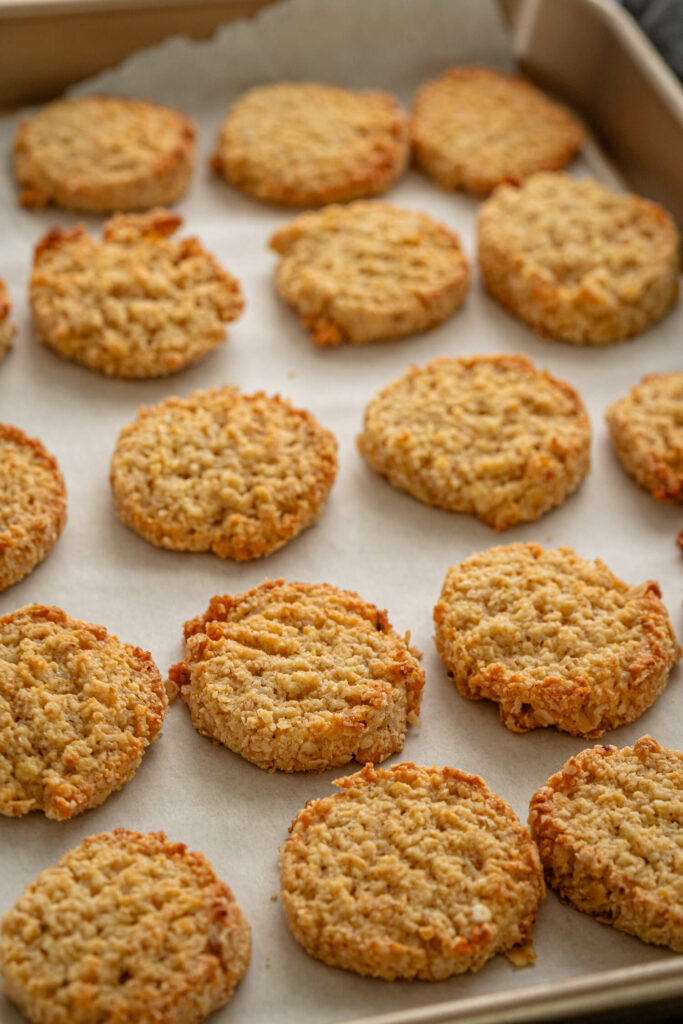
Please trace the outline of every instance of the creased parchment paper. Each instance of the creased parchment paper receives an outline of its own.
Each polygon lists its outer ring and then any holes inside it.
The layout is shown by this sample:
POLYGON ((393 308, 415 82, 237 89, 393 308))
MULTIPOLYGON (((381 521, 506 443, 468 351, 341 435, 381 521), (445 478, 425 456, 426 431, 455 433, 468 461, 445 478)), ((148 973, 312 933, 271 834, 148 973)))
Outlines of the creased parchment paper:
MULTIPOLYGON (((291 214, 250 200, 211 175, 206 164, 228 103, 246 88, 266 81, 308 79, 394 90, 407 104, 420 81, 461 60, 511 65, 497 6, 479 0, 288 0, 247 21, 228 26, 207 44, 173 38, 75 90, 136 95, 173 104, 198 120, 201 156, 191 191, 179 206, 187 224, 244 284, 247 314, 231 328, 228 344, 193 368, 166 380, 143 382, 110 381, 58 357, 39 344, 31 329, 25 296, 33 246, 51 223, 73 224, 81 218, 56 210, 33 214, 17 207, 8 156, 18 116, 2 118, 0 273, 10 286, 18 332, 14 350, 0 368, 0 418, 40 438, 58 458, 68 485, 69 522, 50 558, 23 582, 0 595, 0 614, 32 601, 55 604, 151 651, 163 673, 180 657, 183 620, 202 612, 213 594, 248 589, 268 576, 329 583, 354 590, 389 611, 391 621, 423 650, 427 678, 420 729, 410 729, 401 759, 452 765, 478 773, 526 819, 528 798, 585 741, 546 730, 515 736, 499 724, 495 705, 460 698, 434 652, 431 616, 447 567, 492 544, 531 540, 550 546, 568 544, 585 557, 600 557, 621 577, 631 582, 658 579, 679 636, 683 636, 681 593, 683 558, 675 544, 681 509, 657 503, 625 474, 612 451, 603 419, 605 407, 648 372, 681 369, 682 308, 636 340, 597 351, 541 340, 484 295, 476 273, 465 306, 442 326, 422 336, 360 348, 317 350, 274 292, 268 238, 291 214), (107 467, 119 429, 133 418, 139 405, 223 382, 284 395, 313 412, 340 440, 340 472, 320 523, 265 560, 238 565, 212 556, 157 550, 116 521, 110 496, 107 467), (497 534, 471 517, 434 510, 393 489, 367 467, 354 448, 365 404, 375 392, 414 362, 478 352, 520 352, 577 387, 588 407, 594 429, 592 474, 572 498, 539 521, 497 534)), ((307 800, 332 793, 334 778, 357 769, 352 765, 320 775, 268 774, 195 733, 181 701, 170 710, 163 736, 146 755, 134 780, 97 809, 60 824, 38 815, 0 821, 0 913, 11 907, 24 885, 87 835, 120 826, 159 830, 205 853, 235 893, 253 928, 252 965, 230 1004, 211 1019, 261 1024, 339 1021, 660 959, 672 955, 601 925, 548 896, 536 926, 537 965, 518 971, 500 956, 478 973, 435 983, 388 983, 329 968, 305 955, 288 931, 279 899, 270 898, 278 889, 278 850, 293 816, 307 800)), ((390 192, 393 202, 429 212, 459 232, 473 261, 476 200, 443 191, 413 171, 390 192)), ((640 720, 603 738, 622 746, 649 732, 666 745, 680 746, 683 690, 677 669, 666 692, 640 720)), ((574 170, 611 178, 591 149, 574 170)), ((21 1015, 0 995, 1 1024, 18 1024, 21 1015)))

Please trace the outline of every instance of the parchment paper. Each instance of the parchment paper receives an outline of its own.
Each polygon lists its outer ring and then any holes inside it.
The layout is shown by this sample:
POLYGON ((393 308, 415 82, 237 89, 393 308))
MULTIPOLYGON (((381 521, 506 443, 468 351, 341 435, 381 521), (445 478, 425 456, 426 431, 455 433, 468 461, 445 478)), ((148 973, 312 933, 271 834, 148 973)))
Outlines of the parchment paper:
MULTIPOLYGON (((293 214, 251 201, 211 175, 206 164, 225 109, 240 92, 254 84, 282 79, 309 79, 394 90, 407 105, 418 82, 461 60, 511 64, 497 6, 482 0, 289 0, 248 21, 228 26, 208 44, 172 39, 75 90, 133 94, 175 105, 199 121, 201 155, 191 191, 179 206, 187 224, 242 282, 248 303, 245 316, 231 328, 229 344, 193 368, 165 381, 110 381, 60 358, 37 343, 28 318, 26 294, 32 247, 51 223, 72 224, 82 218, 55 210, 35 214, 19 209, 6 157, 0 175, 4 228, 0 241, 0 273, 8 282, 19 330, 14 350, 0 368, 0 418, 40 438, 58 458, 68 485, 69 521, 51 556, 24 581, 0 595, 1 615, 31 601, 55 604, 151 651, 163 673, 181 657, 182 622, 204 610, 212 594, 245 590, 269 576, 329 583, 354 590, 389 611, 391 621, 423 650, 427 678, 420 729, 410 728, 401 760, 452 765, 480 774, 525 820, 530 794, 587 742, 546 729, 515 736, 499 724, 495 705, 461 699, 437 658, 432 638, 432 610, 448 566, 494 544, 535 539, 548 547, 567 543, 585 557, 600 557, 621 577, 631 582, 658 579, 679 636, 683 636, 681 605, 682 558, 675 544, 681 509, 657 503, 625 474, 612 450, 603 420, 604 408, 648 372, 681 369, 682 307, 634 341, 600 350, 541 340, 484 294, 476 273, 464 308, 439 328, 423 335, 367 347, 317 350, 274 291, 268 237, 293 214), (239 565, 210 555, 176 553, 155 549, 116 520, 108 486, 108 463, 119 429, 133 418, 139 405, 223 382, 280 393, 312 411, 340 441, 340 472, 321 522, 267 559, 239 565), (354 447, 366 401, 413 362, 477 352, 519 352, 576 386, 587 404, 594 430, 591 475, 572 498, 539 521, 497 534, 471 517, 434 510, 396 491, 366 466, 354 447)), ((439 983, 388 983, 329 968, 306 955, 290 936, 278 898, 278 848, 294 815, 307 799, 330 794, 334 778, 358 769, 355 764, 320 775, 268 774, 197 734, 181 701, 169 713, 162 738, 145 756, 134 780, 97 809, 60 824, 40 815, 0 820, 0 913, 11 907, 24 885, 87 835, 120 826, 159 830, 204 852, 231 887, 253 927, 253 963, 230 1004, 212 1019, 254 1024, 332 1022, 659 959, 673 954, 616 932, 548 897, 536 927, 537 964, 519 971, 499 956, 480 972, 439 983)), ((475 199, 441 190, 413 171, 390 192, 394 202, 428 212, 459 232, 474 262, 475 199)), ((603 737, 624 746, 648 731, 667 745, 681 745, 681 672, 677 669, 656 705, 633 724, 603 737)), ((610 174, 591 149, 574 171, 610 174)), ((0 121, 0 146, 8 155, 17 117, 0 121)), ((0 996, 0 1021, 19 1024, 20 1014, 0 996)))

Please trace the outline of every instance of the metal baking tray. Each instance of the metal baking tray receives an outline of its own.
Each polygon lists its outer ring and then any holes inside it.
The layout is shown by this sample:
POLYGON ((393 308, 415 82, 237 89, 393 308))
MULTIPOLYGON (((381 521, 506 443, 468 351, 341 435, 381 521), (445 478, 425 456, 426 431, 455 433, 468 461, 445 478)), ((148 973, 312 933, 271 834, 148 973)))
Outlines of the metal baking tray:
MULTIPOLYGON (((515 60, 532 79, 579 109, 628 186, 661 201, 683 222, 683 91, 675 78, 629 17, 613 0, 500 0, 511 30, 511 47, 515 60)), ((70 82, 116 62, 127 53, 175 32, 205 37, 227 19, 257 12, 269 0, 219 0, 209 3, 180 0, 85 0, 6 0, 0 3, 0 32, 5 56, 0 71, 0 105, 16 105, 54 95, 70 82)), ((683 997, 683 960, 673 957, 556 981, 348 1020, 348 1024, 496 1024, 503 1022, 574 1020, 585 1014, 683 997)), ((190 389, 183 375, 164 384, 160 393, 185 393, 190 389)), ((536 363, 550 362, 552 353, 536 346, 531 354, 536 363)), ((268 562, 254 576, 277 575, 268 562)), ((424 361, 421 354, 404 351, 405 360, 424 361)), ((484 546, 509 540, 490 534, 484 546)), ((137 389, 139 401, 148 400, 148 393, 137 389)), ((172 836, 192 843, 192 835, 172 836)), ((10 608, 20 603, 9 593, 10 608)), ((106 616, 91 616, 109 626, 106 616)), ((538 536, 548 533, 542 520, 538 536)), ((386 383, 399 373, 386 372, 386 383)), ((177 632, 182 617, 172 625, 177 632)), ((556 768, 565 759, 558 755, 556 768)), ((499 322, 510 328, 509 319, 499 322)))

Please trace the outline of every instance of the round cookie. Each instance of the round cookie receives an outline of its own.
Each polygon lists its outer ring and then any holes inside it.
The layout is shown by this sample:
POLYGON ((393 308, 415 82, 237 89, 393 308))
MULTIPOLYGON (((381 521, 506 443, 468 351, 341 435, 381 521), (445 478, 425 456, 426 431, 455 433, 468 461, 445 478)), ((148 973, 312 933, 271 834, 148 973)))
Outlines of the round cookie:
POLYGON ((7 354, 12 346, 12 342, 15 332, 15 328, 13 324, 9 319, 11 311, 11 305, 5 283, 0 277, 0 362, 7 354))
POLYGON ((195 362, 226 340, 225 324, 241 315, 243 304, 239 283, 193 238, 177 240, 172 237, 182 223, 182 218, 161 209, 145 214, 116 216, 105 224, 101 243, 80 226, 66 231, 53 227, 37 246, 30 286, 30 298, 36 332, 43 343, 63 356, 107 375, 128 378, 145 378, 171 374, 195 362))
POLYGON ((308 953, 327 964, 390 980, 395 978, 437 980, 469 970, 476 971, 496 953, 506 953, 518 966, 534 961, 531 932, 545 890, 537 850, 514 811, 478 777, 453 768, 421 767, 407 762, 377 771, 370 764, 357 774, 336 780, 340 795, 309 801, 294 819, 281 853, 281 898, 292 934, 308 953))
POLYGON ((565 547, 547 551, 539 545, 514 543, 475 554, 448 572, 434 613, 436 648, 461 694, 471 700, 488 699, 500 704, 500 719, 511 731, 520 732, 551 725, 563 732, 593 738, 636 719, 653 703, 668 683, 669 671, 682 655, 656 583, 650 581, 633 587, 615 577, 601 561, 590 563, 565 547))
POLYGON ((574 116, 524 79, 485 67, 455 67, 421 86, 414 100, 411 123, 411 136, 414 157, 418 165, 447 189, 463 188, 476 195, 488 195, 495 186, 505 182, 519 184, 535 172, 558 170, 569 162, 585 141, 585 130, 574 116))
POLYGON ((187 399, 172 397, 152 407, 141 406, 137 419, 122 429, 112 458, 110 478, 117 515, 126 524, 155 546, 185 551, 211 551, 220 557, 247 560, 269 554, 293 538, 320 517, 337 471, 337 441, 310 413, 296 408, 278 396, 242 395, 235 388, 226 387, 193 392, 187 399))
POLYGON ((583 751, 571 759, 531 798, 529 824, 537 844, 548 884, 557 890, 562 900, 610 925, 649 943, 668 946, 678 953, 683 951, 683 754, 660 746, 651 736, 643 736, 633 747, 597 746, 583 751))
POLYGON ((625 396, 611 404, 607 409, 606 418, 617 453, 626 470, 658 500, 673 502, 683 502, 683 372, 648 375, 625 396))
POLYGON ((329 206, 319 212, 305 213, 274 233, 270 245, 282 258, 275 272, 275 284, 281 297, 298 311, 303 326, 310 330, 314 345, 331 346, 346 340, 357 345, 426 330, 441 322, 462 304, 470 281, 467 261, 456 235, 425 214, 404 210, 380 201, 360 201, 347 206, 329 206))
POLYGON ((97 213, 134 211, 174 203, 185 193, 189 184, 195 160, 195 127, 191 121, 173 109, 136 99, 104 96, 84 96, 53 102, 19 125, 14 144, 14 165, 16 177, 21 187, 20 203, 28 208, 41 208, 50 203, 69 209, 97 213))
POLYGON ((66 489, 56 459, 48 453, 40 441, 29 437, 16 427, 0 422, 0 591, 5 589, 23 578, 50 553, 66 521, 66 489))
POLYGON ((173 667, 170 674, 189 708, 195 728, 264 769, 287 771, 322 771, 356 759, 360 763, 381 761, 403 748, 408 722, 417 723, 424 678, 416 650, 392 628, 385 613, 355 594, 324 584, 288 583, 281 579, 268 581, 245 593, 213 597, 206 614, 185 624, 186 660, 173 667))
POLYGON ((529 360, 516 354, 435 359, 423 368, 411 367, 406 374, 380 391, 366 407, 363 430, 358 439, 358 448, 373 469, 387 477, 393 486, 430 505, 448 510, 471 513, 499 531, 522 521, 534 520, 570 495, 589 471, 590 424, 578 394, 565 382, 535 368, 529 360))
POLYGON ((58 608, 32 604, 0 618, 0 814, 17 817, 39 809, 49 818, 62 820, 98 805, 133 777, 147 746, 158 738, 168 706, 168 695, 150 653, 121 642, 103 627, 73 619, 58 608))
POLYGON ((593 180, 575 180, 566 174, 537 174, 519 189, 503 185, 480 209, 478 221, 478 258, 485 287, 501 304, 543 336, 583 345, 605 345, 634 336, 661 318, 675 302, 678 294, 679 258, 679 236, 673 220, 659 205, 635 195, 615 194, 593 180))
POLYGON ((140 833, 119 827, 110 832, 89 836, 26 887, 14 906, 3 918, 0 960, 5 992, 34 1024, 91 1024, 95 1021, 110 1022, 197 1024, 228 1000, 249 966, 251 931, 228 886, 219 880, 204 854, 188 851, 184 844, 170 842, 163 832, 140 833))
POLYGON ((251 89, 235 102, 222 125, 212 163, 214 169, 241 190, 258 199, 294 206, 314 206, 384 193, 402 173, 408 158, 408 133, 407 120, 396 99, 389 94, 369 91, 362 92, 320 84, 305 82, 275 84, 251 89))

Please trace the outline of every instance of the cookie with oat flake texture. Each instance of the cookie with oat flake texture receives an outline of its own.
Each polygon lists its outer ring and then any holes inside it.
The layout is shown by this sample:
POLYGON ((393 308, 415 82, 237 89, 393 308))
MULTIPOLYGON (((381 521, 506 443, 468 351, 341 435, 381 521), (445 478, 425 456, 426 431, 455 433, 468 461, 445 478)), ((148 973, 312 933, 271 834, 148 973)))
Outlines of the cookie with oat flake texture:
POLYGON ((9 319, 11 311, 11 306, 5 282, 0 278, 0 361, 2 361, 12 347, 12 339, 15 333, 15 328, 13 324, 9 319))
POLYGON ((30 438, 15 426, 0 423, 0 591, 5 589, 23 578, 49 555, 66 522, 66 488, 56 460, 38 439, 30 438))
POLYGON ((594 180, 577 180, 565 174, 540 174, 532 176, 520 189, 502 185, 481 207, 478 219, 478 258, 485 287, 501 304, 543 336, 583 345, 606 345, 632 337, 660 319, 674 304, 678 295, 680 237, 673 220, 663 208, 636 195, 615 194, 594 180))
POLYGON ((132 778, 148 745, 158 738, 168 706, 168 695, 150 653, 120 641, 103 627, 74 619, 58 608, 32 604, 0 618, 0 813, 17 817, 41 809, 48 818, 65 819, 98 805, 132 778))
POLYGON ((277 231, 269 244, 282 257, 275 273, 276 286, 282 298, 296 309, 315 346, 331 346, 347 341, 357 345, 426 330, 442 322, 462 304, 469 284, 468 264, 456 235, 426 215, 378 201, 361 201, 345 206, 329 206, 319 212, 303 214, 277 231))
POLYGON ((413 152, 417 164, 446 189, 463 188, 476 195, 487 195, 495 186, 505 182, 519 184, 535 172, 558 170, 568 163, 585 142, 585 132, 579 121, 566 109, 552 101, 528 81, 490 68, 465 66, 449 69, 436 79, 424 83, 415 95, 411 121, 411 133, 413 152))
POLYGON ((538 847, 548 884, 556 889, 561 899, 602 922, 645 941, 683 952, 683 753, 660 746, 654 738, 644 735, 632 747, 598 746, 585 750, 570 759, 531 799, 529 825, 538 847))
POLYGON ((617 453, 624 467, 638 483, 660 501, 683 502, 683 373, 676 372, 665 374, 649 374, 625 396, 611 404, 606 411, 606 418, 617 453))
POLYGON ((0 968, 6 993, 34 1024, 91 1024, 95 1021, 115 1022, 197 1024, 229 1000, 249 965, 252 932, 230 889, 216 875, 205 855, 168 840, 164 832, 141 833, 118 827, 110 832, 89 836, 26 887, 12 909, 3 918, 0 945, 0 968))
POLYGON ((170 374, 191 365, 225 341, 225 324, 239 317, 244 307, 239 283, 205 250, 196 238, 176 239, 172 237, 183 222, 180 217, 161 209, 145 214, 116 216, 104 225, 102 242, 95 239, 81 226, 65 231, 58 227, 51 229, 37 246, 30 286, 30 300, 37 335, 46 345, 65 357, 106 375, 127 378, 147 378, 170 374))
POLYGON ((554 506, 561 504, 578 486, 589 470, 590 424, 581 399, 569 384, 539 370, 524 356, 500 355, 435 359, 423 368, 415 367, 380 391, 368 404, 357 447, 369 464, 395 487, 434 507, 472 514, 497 530, 535 519, 554 506))
POLYGON ((323 584, 287 583, 281 579, 268 581, 245 593, 213 597, 205 614, 185 624, 186 658, 169 673, 189 708, 195 728, 264 769, 287 771, 322 771, 355 759, 361 763, 381 761, 403 748, 408 723, 417 724, 425 674, 418 664, 419 653, 391 627, 386 614, 354 593, 323 584))
POLYGON ((192 122, 176 110, 137 99, 94 95, 59 100, 45 107, 19 125, 14 144, 14 169, 21 191, 20 202, 28 208, 41 208, 50 203, 72 210, 97 213, 129 212, 174 203, 184 194, 189 184, 195 160, 195 128, 192 122))
POLYGON ((234 185, 255 198, 292 206, 314 206, 383 194, 403 172, 408 158, 408 136, 407 119, 395 97, 382 92, 357 91, 316 83, 275 83, 252 89, 239 98, 230 109, 221 129, 212 163, 214 169, 234 185))
POLYGON ((137 419, 122 429, 112 458, 110 478, 117 514, 124 523, 154 545, 180 551, 211 551, 220 557, 246 560, 270 554, 312 524, 322 513, 337 470, 337 446, 335 438, 313 416, 277 396, 270 397, 261 392, 245 396, 230 386, 195 392, 185 399, 172 397, 154 406, 140 408, 137 419))
POLYGON ((306 952, 327 964, 390 980, 399 978, 437 980, 480 967, 497 953, 504 953, 520 967, 534 960, 531 931, 545 890, 537 851, 528 833, 507 803, 489 789, 481 778, 450 767, 420 767, 408 762, 377 770, 370 764, 358 773, 334 782, 343 791, 335 796, 309 801, 292 822, 290 835, 281 850, 281 898, 291 931, 306 952))
POLYGON ((501 722, 516 733, 551 725, 561 731, 593 738, 638 718, 657 698, 667 685, 669 672, 682 655, 657 584, 651 581, 634 586, 619 580, 601 561, 588 562, 566 547, 549 551, 534 543, 494 547, 474 555, 448 571, 434 612, 436 646, 461 695, 476 700, 485 698, 499 703, 501 722))

